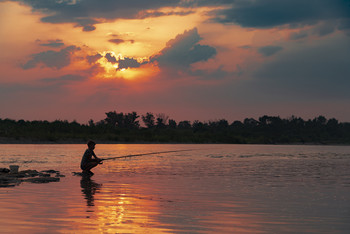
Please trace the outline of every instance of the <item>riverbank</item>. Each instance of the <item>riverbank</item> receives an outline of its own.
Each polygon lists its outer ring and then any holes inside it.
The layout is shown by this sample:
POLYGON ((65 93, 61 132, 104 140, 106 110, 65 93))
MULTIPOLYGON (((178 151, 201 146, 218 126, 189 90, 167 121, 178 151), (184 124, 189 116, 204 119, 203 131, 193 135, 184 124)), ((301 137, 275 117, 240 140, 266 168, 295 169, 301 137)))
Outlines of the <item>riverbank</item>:
MULTIPOLYGON (((76 139, 48 140, 26 139, 21 139, 5 138, 1 137, 0 140, 0 145, 3 144, 59 144, 85 144, 89 140, 83 139, 76 139)), ((103 140, 93 139, 99 144, 230 144, 230 143, 210 142, 205 143, 191 142, 166 142, 148 141, 150 142, 144 141, 123 141, 103 140)), ((244 145, 248 144, 257 145, 329 145, 342 146, 346 146, 350 145, 349 143, 324 142, 305 142, 301 143, 301 142, 277 143, 262 143, 256 142, 258 143, 231 143, 232 144, 244 145)))

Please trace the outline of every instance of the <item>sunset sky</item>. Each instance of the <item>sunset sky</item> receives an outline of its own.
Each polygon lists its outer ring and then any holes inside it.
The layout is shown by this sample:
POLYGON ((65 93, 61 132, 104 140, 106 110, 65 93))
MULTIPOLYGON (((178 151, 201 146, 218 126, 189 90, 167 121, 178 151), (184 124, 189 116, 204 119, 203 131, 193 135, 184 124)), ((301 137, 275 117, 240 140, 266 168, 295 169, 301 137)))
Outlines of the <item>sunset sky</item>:
POLYGON ((105 118, 105 112, 114 111, 127 113, 133 111, 141 115, 147 112, 168 114, 171 119, 208 121, 225 118, 230 122, 248 117, 257 118, 263 115, 279 116, 286 118, 293 115, 307 119, 322 115, 342 121, 350 122, 350 0, 128 0, 19 0, 8 1, 0 0, 0 118, 35 120, 75 120, 84 124, 90 119, 97 121, 105 118))

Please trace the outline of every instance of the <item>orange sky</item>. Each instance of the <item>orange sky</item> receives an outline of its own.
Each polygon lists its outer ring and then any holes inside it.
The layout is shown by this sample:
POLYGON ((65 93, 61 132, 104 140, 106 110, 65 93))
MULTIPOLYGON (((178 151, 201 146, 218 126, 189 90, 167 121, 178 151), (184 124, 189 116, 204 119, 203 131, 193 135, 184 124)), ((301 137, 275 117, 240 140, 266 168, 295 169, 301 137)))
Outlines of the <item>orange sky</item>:
POLYGON ((142 115, 147 112, 164 113, 177 120, 199 120, 203 121, 225 118, 230 121, 265 115, 279 115, 283 117, 295 115, 307 118, 323 115, 349 121, 350 111, 346 107, 350 97, 344 86, 349 83, 350 66, 343 61, 349 61, 349 31, 347 26, 350 16, 342 11, 342 1, 330 2, 326 0, 320 5, 334 10, 329 14, 314 12, 297 17, 286 13, 301 8, 312 9, 312 5, 298 1, 281 3, 275 0, 261 1, 246 1, 247 5, 240 3, 223 4, 224 1, 154 1, 140 2, 139 6, 117 1, 109 1, 97 6, 95 1, 64 1, 47 4, 43 2, 32 5, 30 1, 0 1, 0 70, 0 96, 1 118, 24 119, 42 119, 53 120, 58 119, 77 120, 83 124, 90 119, 99 120, 104 118, 104 113, 109 111, 128 112, 135 111, 142 115), (288 17, 281 17, 279 12, 283 12, 288 17))

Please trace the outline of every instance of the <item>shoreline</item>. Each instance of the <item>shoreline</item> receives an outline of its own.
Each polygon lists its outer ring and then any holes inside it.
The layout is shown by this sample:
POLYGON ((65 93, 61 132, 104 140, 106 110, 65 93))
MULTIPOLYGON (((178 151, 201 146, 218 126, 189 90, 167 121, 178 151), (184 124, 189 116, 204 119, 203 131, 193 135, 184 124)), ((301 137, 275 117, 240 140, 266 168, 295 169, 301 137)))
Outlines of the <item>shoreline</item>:
MULTIPOLYGON (((209 144, 224 145, 222 144, 237 145, 311 145, 317 145, 322 146, 320 145, 329 146, 350 146, 350 144, 344 143, 337 143, 315 142, 308 142, 302 143, 298 142, 286 143, 237 143, 209 142, 205 143, 191 142, 158 142, 152 141, 148 142, 140 141, 113 141, 103 140, 99 141, 98 139, 93 141, 95 141, 99 144, 175 144, 173 145, 180 144, 195 144, 200 145, 209 144)), ((0 145, 11 144, 34 144, 38 145, 43 144, 86 144, 87 140, 79 139, 57 140, 53 141, 45 140, 21 139, 8 139, 0 138, 0 145)))

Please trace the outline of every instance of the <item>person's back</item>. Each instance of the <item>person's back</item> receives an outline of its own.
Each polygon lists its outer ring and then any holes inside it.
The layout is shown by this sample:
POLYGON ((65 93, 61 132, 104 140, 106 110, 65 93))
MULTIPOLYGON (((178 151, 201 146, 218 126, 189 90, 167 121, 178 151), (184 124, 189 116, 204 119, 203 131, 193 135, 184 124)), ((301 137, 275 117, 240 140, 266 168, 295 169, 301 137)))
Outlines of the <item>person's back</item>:
POLYGON ((88 150, 87 148, 82 158, 80 167, 83 171, 83 173, 85 173, 93 175, 93 174, 91 171, 91 169, 95 167, 99 164, 100 164, 102 160, 97 157, 94 152, 95 147, 96 143, 92 141, 90 141, 86 144, 88 145, 88 150), (93 158, 94 156, 94 160, 93 158))

